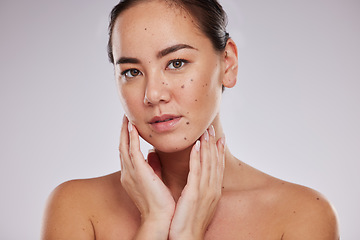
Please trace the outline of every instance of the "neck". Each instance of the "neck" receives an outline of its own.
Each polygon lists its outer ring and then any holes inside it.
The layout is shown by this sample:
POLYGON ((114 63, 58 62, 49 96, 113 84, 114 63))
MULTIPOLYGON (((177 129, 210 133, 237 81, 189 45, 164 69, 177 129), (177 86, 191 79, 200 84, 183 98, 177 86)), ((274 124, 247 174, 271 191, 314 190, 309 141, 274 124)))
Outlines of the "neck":
MULTIPOLYGON (((166 153, 157 151, 161 163, 162 169, 162 179, 165 184, 171 192, 176 202, 180 196, 183 189, 186 185, 189 171, 189 167, 190 153, 193 146, 192 145, 187 148, 183 150, 178 152, 166 153)), ((223 131, 218 117, 217 116, 213 123, 213 127, 214 126, 217 138, 218 139, 223 136, 223 131)), ((229 160, 231 156, 230 152, 226 148, 225 161, 229 160)))

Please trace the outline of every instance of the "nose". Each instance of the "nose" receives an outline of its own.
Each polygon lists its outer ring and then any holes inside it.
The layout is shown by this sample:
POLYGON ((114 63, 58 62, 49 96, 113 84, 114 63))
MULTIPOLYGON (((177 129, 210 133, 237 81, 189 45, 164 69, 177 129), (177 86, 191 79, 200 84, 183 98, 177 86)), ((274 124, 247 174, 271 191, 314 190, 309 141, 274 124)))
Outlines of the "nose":
POLYGON ((144 101, 145 105, 155 105, 161 103, 167 103, 171 99, 171 95, 169 87, 169 85, 166 80, 162 77, 157 76, 159 77, 154 76, 156 74, 152 74, 154 75, 149 77, 148 76, 147 83, 145 92, 144 101))

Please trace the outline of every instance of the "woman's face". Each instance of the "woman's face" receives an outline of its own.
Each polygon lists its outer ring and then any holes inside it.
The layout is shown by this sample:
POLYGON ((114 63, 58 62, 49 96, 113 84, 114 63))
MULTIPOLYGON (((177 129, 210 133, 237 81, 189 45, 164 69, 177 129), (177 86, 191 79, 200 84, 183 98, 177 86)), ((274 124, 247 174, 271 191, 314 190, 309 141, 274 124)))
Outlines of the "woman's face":
POLYGON ((214 120, 219 111, 224 64, 222 59, 223 55, 214 50, 211 42, 195 25, 192 17, 178 7, 169 5, 163 1, 145 1, 128 9, 121 14, 116 21, 112 37, 112 42, 115 72, 121 101, 126 114, 131 122, 135 125, 142 137, 160 151, 165 152, 173 152, 182 150, 189 147, 198 139, 214 120))

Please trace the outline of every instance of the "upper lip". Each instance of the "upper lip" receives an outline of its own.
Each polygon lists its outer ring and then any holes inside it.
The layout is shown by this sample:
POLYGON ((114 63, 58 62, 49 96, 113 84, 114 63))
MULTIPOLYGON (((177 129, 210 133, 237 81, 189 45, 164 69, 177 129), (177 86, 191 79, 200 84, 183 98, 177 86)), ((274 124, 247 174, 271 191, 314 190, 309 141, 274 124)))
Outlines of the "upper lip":
POLYGON ((151 124, 161 122, 172 120, 177 118, 182 117, 178 115, 164 114, 165 115, 157 116, 156 116, 151 119, 149 123, 151 124))

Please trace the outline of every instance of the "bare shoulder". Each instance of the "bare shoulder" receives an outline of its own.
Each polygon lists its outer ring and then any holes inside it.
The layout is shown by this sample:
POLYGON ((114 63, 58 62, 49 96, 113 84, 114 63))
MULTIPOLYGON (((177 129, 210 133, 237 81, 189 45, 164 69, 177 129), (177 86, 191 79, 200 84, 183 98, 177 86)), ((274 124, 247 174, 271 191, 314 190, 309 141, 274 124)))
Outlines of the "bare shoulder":
POLYGON ((339 238, 337 217, 334 208, 325 196, 317 191, 310 188, 278 179, 260 172, 259 175, 263 180, 263 190, 264 196, 271 196, 273 207, 281 214, 283 230, 282 237, 283 240, 289 239, 292 240, 302 239, 331 240, 338 240, 339 238))
POLYGON ((266 174, 238 160, 236 163, 231 166, 231 179, 230 183, 237 183, 232 185, 229 191, 234 197, 232 202, 227 202, 227 206, 237 203, 240 214, 238 217, 242 222, 246 220, 249 230, 256 239, 263 239, 266 235, 270 239, 295 240, 300 239, 315 240, 338 240, 339 237, 336 213, 330 202, 320 193, 310 188, 281 180, 266 174))
POLYGON ((89 179, 73 180, 60 184, 50 195, 47 206, 45 210, 42 234, 42 239, 76 239, 96 239, 95 232, 96 218, 99 212, 106 211, 107 208, 121 208, 122 204, 121 197, 123 196, 120 181, 120 172, 101 177, 89 179))
POLYGON ((284 210, 288 212, 285 219, 284 232, 283 239, 289 239, 294 240, 298 239, 335 240, 339 239, 338 225, 335 210, 331 204, 324 195, 310 188, 299 185, 278 180, 281 183, 277 186, 279 189, 280 195, 282 198, 280 201, 284 210))

